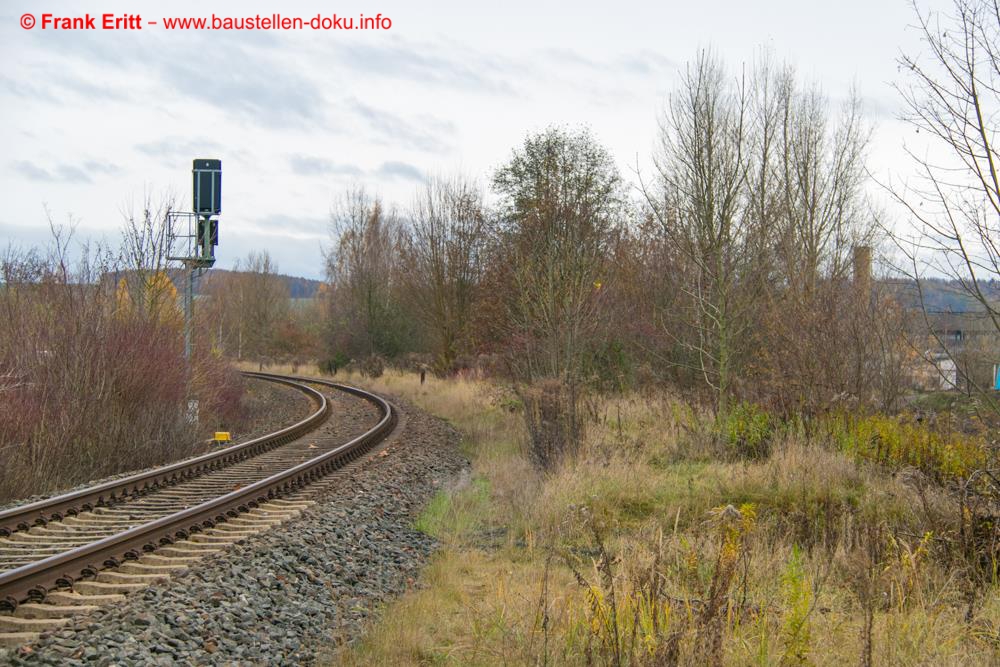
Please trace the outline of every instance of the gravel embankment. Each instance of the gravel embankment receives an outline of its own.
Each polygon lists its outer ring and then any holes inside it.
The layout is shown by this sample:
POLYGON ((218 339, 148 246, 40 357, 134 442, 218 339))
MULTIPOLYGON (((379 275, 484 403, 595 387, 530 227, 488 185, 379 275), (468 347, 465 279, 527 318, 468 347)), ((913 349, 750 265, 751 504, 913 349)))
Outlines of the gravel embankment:
MULTIPOLYGON (((230 429, 234 444, 268 434, 295 423, 305 418, 315 409, 310 399, 297 389, 277 383, 247 378, 246 383, 246 391, 242 408, 245 415, 241 422, 230 429)), ((40 494, 0 504, 0 510, 8 509, 148 471, 161 466, 152 466, 147 468, 131 470, 44 494, 40 494)), ((211 445, 203 445, 195 455, 179 460, 185 460, 199 456, 210 450, 211 445)))
POLYGON ((297 665, 313 663, 318 650, 333 641, 349 641, 359 636, 366 620, 382 602, 406 590, 435 546, 433 539, 412 529, 413 519, 435 491, 467 471, 468 463, 458 454, 458 433, 444 422, 408 406, 402 406, 405 424, 384 448, 342 471, 313 506, 297 519, 238 544, 191 567, 187 572, 133 595, 118 606, 105 608, 42 640, 28 653, 0 654, 14 664, 172 665, 177 664, 297 665))
POLYGON ((246 391, 242 404, 242 411, 245 415, 239 424, 230 429, 234 439, 247 440, 265 435, 300 421, 314 410, 313 404, 308 397, 298 390, 283 384, 246 378, 246 391))

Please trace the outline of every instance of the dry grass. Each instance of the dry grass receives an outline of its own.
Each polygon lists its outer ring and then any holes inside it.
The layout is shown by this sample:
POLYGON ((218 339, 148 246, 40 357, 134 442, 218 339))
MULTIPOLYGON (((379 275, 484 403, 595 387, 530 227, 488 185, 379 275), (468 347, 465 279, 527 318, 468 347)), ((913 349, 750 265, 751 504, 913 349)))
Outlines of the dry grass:
POLYGON ((339 375, 336 379, 399 395, 450 421, 465 435, 464 447, 474 463, 473 483, 434 499, 416 524, 445 543, 423 576, 423 586, 391 604, 359 645, 326 654, 328 664, 366 665, 639 664, 991 665, 1000 662, 1000 591, 996 581, 979 590, 968 621, 969 600, 960 565, 937 540, 954 528, 953 505, 940 490, 918 491, 905 481, 856 462, 848 455, 794 435, 777 439, 770 457, 760 462, 711 461, 697 445, 699 416, 672 396, 628 397, 592 405, 583 451, 578 459, 544 478, 531 469, 523 444, 523 422, 507 394, 482 381, 429 379, 422 387, 416 375, 389 372, 377 380, 339 375), (750 507, 756 518, 742 534, 721 523, 726 505, 750 507), (648 607, 648 592, 653 581, 660 606, 648 607))

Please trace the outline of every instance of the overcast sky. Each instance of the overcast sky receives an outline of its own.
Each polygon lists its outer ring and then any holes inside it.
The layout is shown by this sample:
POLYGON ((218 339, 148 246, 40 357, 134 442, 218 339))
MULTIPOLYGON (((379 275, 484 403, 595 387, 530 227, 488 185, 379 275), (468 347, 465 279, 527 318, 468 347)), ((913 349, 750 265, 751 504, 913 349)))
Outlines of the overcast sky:
MULTIPOLYGON (((612 150, 626 176, 648 165, 662 108, 683 67, 701 48, 712 47, 735 69, 764 47, 796 66, 802 80, 818 82, 834 104, 856 83, 876 132, 870 163, 875 173, 905 175, 911 169, 901 149, 914 132, 896 120, 900 103, 893 89, 900 50, 919 50, 908 0, 739 0, 635 2, 389 2, 211 2, 144 2, 46 1, 0 3, 0 246, 42 243, 47 232, 45 206, 58 221, 76 217, 81 238, 115 234, 125 206, 148 193, 173 192, 189 206, 191 159, 222 158, 224 183, 219 265, 226 268, 253 248, 268 249, 284 273, 320 278, 331 204, 351 184, 365 184, 391 202, 407 205, 426 174, 463 172, 486 178, 529 133, 551 124, 585 124, 612 150), (79 17, 87 13, 139 13, 144 21, 173 16, 317 15, 387 15, 393 23, 388 31, 167 32, 160 24, 132 32, 41 30, 42 12, 79 17), (29 31, 19 25, 23 13, 32 13, 39 23, 29 31)), ((947 7, 947 0, 921 0, 922 7, 947 7)))

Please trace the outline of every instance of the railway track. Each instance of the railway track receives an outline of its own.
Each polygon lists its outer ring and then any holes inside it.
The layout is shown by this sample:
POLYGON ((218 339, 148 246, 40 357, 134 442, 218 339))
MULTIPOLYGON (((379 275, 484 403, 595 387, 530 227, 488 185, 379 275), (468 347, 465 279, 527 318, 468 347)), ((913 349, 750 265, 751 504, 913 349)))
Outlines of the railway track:
POLYGON ((374 394, 333 382, 260 373, 245 373, 251 377, 283 383, 301 391, 312 399, 314 411, 300 422, 269 435, 194 458, 121 479, 0 512, 0 645, 21 645, 67 622, 72 616, 115 601, 234 543, 294 516, 307 507, 316 482, 368 450, 391 433, 398 417, 389 403, 374 394), (305 382, 347 394, 371 404, 377 412, 371 427, 347 442, 322 430, 331 416, 331 399, 305 382))

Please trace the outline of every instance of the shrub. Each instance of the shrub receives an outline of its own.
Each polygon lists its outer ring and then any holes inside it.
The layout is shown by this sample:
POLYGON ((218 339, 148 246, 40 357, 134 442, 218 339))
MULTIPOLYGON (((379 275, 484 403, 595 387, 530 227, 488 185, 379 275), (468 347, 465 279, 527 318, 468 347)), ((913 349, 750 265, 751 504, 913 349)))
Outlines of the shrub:
POLYGON ((244 379, 225 359, 210 353, 202 353, 195 356, 191 385, 192 394, 199 399, 199 416, 201 428, 211 430, 229 430, 243 419, 243 408, 242 404, 245 388, 244 379))
POLYGON ((738 459, 753 460, 764 460, 770 455, 772 438, 775 430, 775 420, 765 411, 753 404, 741 403, 719 418, 719 428, 722 438, 731 457, 738 459))
POLYGON ((105 296, 96 285, 43 284, 5 288, 1 297, 14 312, 0 327, 0 375, 18 379, 6 388, 0 401, 24 407, 0 422, 0 459, 5 471, 0 497, 9 498, 48 491, 131 468, 152 465, 193 453, 197 437, 183 418, 186 379, 181 336, 172 325, 148 321, 132 315, 120 316, 103 307, 105 296), (22 300, 11 292, 22 290, 31 291, 30 299, 22 300))
POLYGON ((592 562, 592 574, 588 577, 576 557, 567 554, 563 557, 579 586, 585 591, 582 613, 572 606, 570 626, 566 639, 571 652, 583 654, 587 664, 629 665, 664 664, 666 654, 672 652, 672 608, 663 595, 663 579, 659 570, 662 542, 657 543, 655 557, 650 568, 640 573, 625 573, 615 567, 621 562, 620 555, 610 552, 603 525, 596 521, 587 507, 578 511, 593 538, 593 550, 598 556, 592 562))
MULTIPOLYGON (((107 279, 108 265, 83 265, 79 273, 70 273, 64 260, 39 258, 36 254, 0 258, 0 406, 0 465, 5 473, 0 481, 0 500, 43 493, 127 470, 155 465, 193 454, 200 448, 197 428, 185 419, 188 384, 179 311, 174 295, 168 293, 156 308, 135 306, 145 302, 135 293, 129 295, 120 283, 107 279)), ((200 415, 205 425, 233 420, 239 411, 242 384, 221 359, 199 351, 191 377, 191 389, 200 400, 200 415)))
POLYGON ((377 355, 371 355, 363 360, 360 365, 360 372, 365 378, 374 379, 380 378, 383 374, 385 369, 385 363, 383 359, 377 355))
POLYGON ((529 438, 530 456, 535 464, 545 470, 552 470, 562 461, 578 452, 580 443, 580 427, 577 412, 577 395, 571 386, 551 378, 520 389, 520 395, 524 408, 524 414, 529 438))
POLYGON ((589 380, 588 384, 596 389, 611 393, 621 392, 634 385, 634 374, 633 361, 628 351, 622 342, 618 340, 613 340, 588 351, 584 358, 584 366, 583 373, 589 380))
POLYGON ((893 417, 877 414, 865 417, 844 416, 828 419, 826 429, 836 446, 857 459, 897 468, 907 466, 919 469, 939 482, 967 477, 976 470, 988 466, 989 452, 981 438, 941 427, 937 427, 905 417, 893 417))
POLYGON ((799 548, 794 545, 791 557, 781 577, 785 608, 785 614, 782 633, 784 646, 783 665, 802 665, 809 664, 808 656, 811 649, 811 634, 809 624, 809 615, 812 607, 813 595, 812 585, 806 575, 799 548))
POLYGON ((336 352, 330 357, 324 360, 319 363, 319 369, 322 374, 329 375, 336 375, 339 369, 344 367, 350 363, 350 358, 342 352, 336 352))

